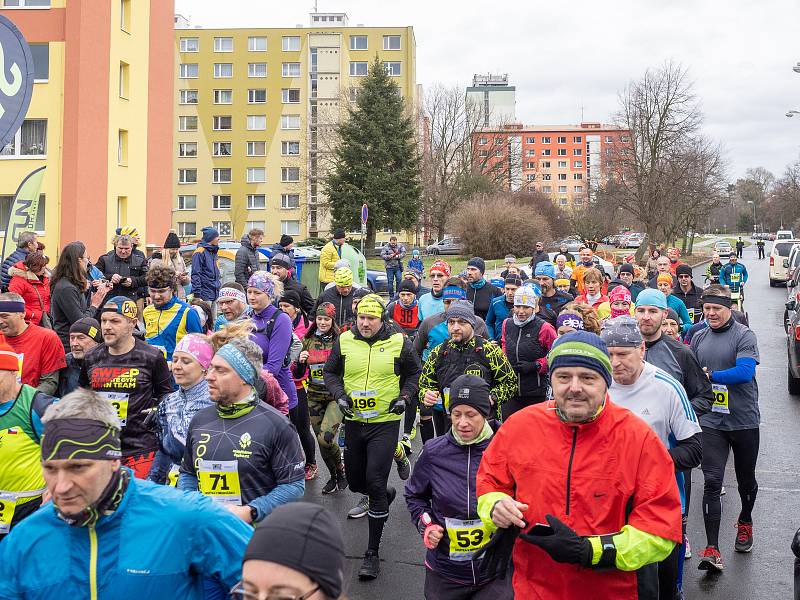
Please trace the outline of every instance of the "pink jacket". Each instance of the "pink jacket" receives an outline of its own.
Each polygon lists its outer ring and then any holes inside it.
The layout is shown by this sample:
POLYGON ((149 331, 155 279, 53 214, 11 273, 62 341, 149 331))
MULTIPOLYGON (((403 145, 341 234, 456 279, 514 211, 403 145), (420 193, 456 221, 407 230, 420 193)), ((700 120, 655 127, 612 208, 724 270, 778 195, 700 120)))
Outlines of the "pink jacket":
POLYGON ((266 387, 266 392, 263 399, 266 403, 275 408, 283 414, 288 416, 289 408, 288 397, 274 376, 267 369, 262 369, 261 374, 261 378, 266 387))

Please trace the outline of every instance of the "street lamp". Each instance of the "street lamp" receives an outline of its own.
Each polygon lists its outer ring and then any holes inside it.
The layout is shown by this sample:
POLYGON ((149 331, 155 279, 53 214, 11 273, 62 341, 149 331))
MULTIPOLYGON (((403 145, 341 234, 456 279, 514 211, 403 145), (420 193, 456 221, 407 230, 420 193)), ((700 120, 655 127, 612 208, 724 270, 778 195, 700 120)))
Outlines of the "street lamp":
POLYGON ((753 206, 753 230, 755 233, 756 229, 756 206, 754 202, 755 201, 747 201, 748 204, 752 204, 753 206))
POLYGON ((800 111, 796 110, 791 110, 786 113, 786 117, 792 118, 795 114, 800 114, 800 111))

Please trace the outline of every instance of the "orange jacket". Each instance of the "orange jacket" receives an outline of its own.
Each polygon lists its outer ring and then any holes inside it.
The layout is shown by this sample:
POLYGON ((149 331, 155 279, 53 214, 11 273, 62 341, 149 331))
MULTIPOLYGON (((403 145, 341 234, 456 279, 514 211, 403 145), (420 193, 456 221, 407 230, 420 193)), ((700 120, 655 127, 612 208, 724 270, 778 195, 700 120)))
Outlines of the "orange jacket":
MULTIPOLYGON (((482 458, 477 476, 477 496, 500 491, 530 506, 523 516, 528 524, 545 523, 546 513, 554 515, 583 536, 617 533, 627 524, 639 530, 677 543, 682 540, 680 500, 672 460, 664 446, 646 423, 629 411, 612 403, 607 397, 605 407, 593 422, 577 425, 561 422, 551 402, 531 406, 518 412, 501 426, 482 458)), ((637 599, 637 573, 614 569, 598 570, 553 561, 544 550, 518 539, 513 552, 514 568, 513 585, 516 597, 531 600, 637 599)))

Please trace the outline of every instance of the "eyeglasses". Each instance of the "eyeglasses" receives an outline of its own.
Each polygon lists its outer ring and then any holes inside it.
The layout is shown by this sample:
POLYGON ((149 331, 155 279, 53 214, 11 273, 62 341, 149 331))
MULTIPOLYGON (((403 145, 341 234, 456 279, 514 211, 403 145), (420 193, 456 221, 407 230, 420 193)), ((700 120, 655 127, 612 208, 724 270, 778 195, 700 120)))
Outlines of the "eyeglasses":
POLYGON ((238 582, 229 592, 232 600, 307 600, 314 594, 321 589, 319 585, 304 594, 298 595, 294 589, 285 587, 277 586, 270 588, 267 592, 265 596, 255 592, 245 590, 242 582, 238 582))

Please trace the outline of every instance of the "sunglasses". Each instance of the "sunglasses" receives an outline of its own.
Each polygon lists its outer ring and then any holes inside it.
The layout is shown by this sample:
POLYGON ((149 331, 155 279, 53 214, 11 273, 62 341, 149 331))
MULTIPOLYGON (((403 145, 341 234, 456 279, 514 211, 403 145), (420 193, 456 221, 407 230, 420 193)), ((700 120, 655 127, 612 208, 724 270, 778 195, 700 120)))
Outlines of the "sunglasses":
POLYGON ((258 593, 245 590, 242 582, 240 582, 229 591, 231 600, 307 600, 318 591, 321 589, 318 585, 306 593, 299 595, 291 588, 277 587, 270 588, 267 592, 265 596, 258 593))

